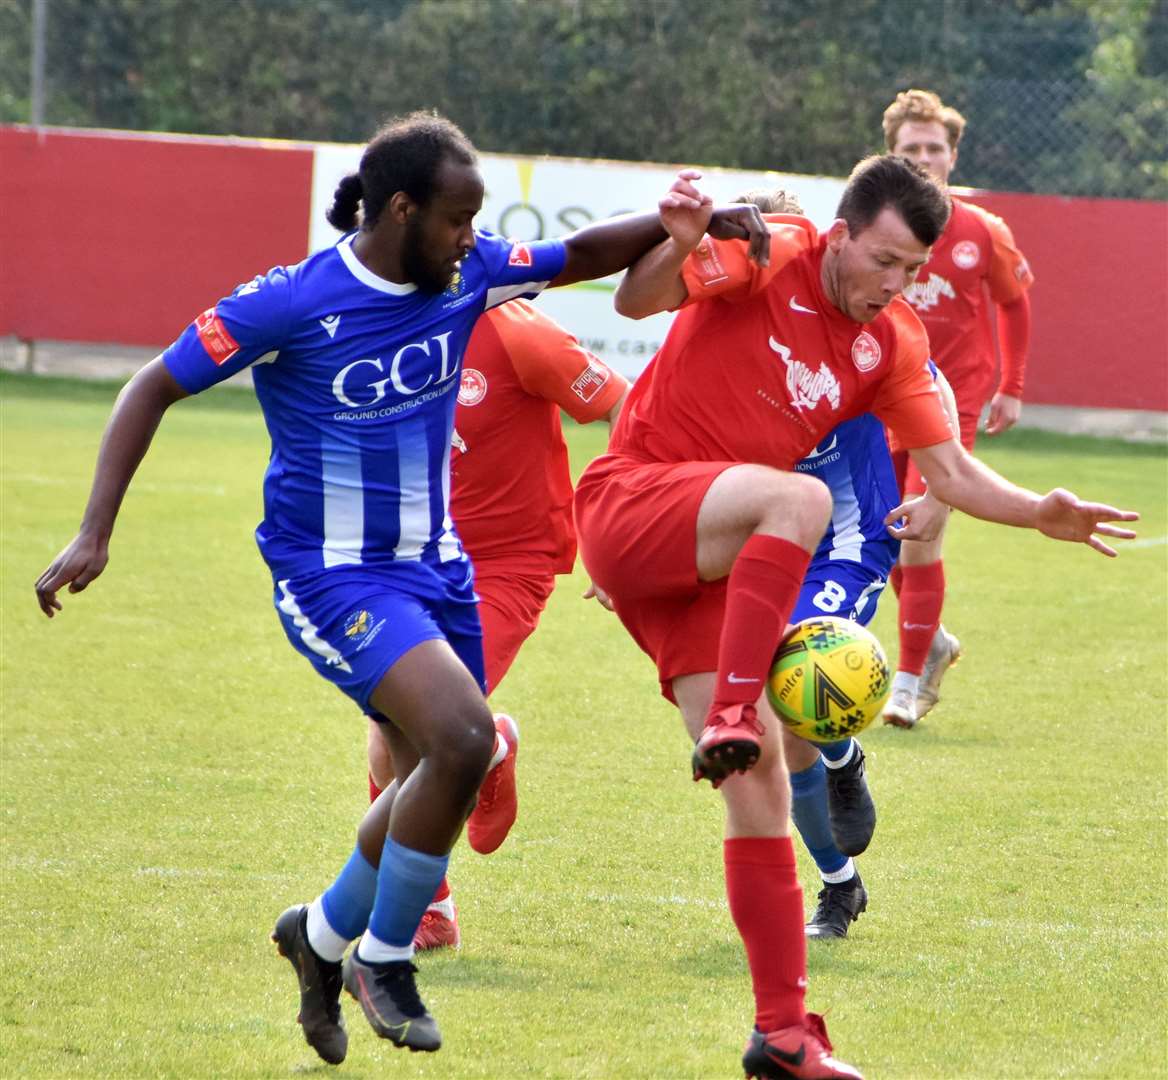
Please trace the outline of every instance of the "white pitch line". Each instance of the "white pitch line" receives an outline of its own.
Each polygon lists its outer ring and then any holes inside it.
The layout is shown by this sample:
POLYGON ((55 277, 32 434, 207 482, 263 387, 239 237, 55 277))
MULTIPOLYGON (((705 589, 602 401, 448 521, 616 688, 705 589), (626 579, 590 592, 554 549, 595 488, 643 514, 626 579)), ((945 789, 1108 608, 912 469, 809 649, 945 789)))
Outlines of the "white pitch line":
POLYGON ((1168 536, 1160 536, 1162 537, 1145 538, 1137 539, 1130 541, 1118 541, 1119 546, 1117 550, 1129 548, 1145 548, 1158 546, 1162 546, 1168 543, 1168 536))

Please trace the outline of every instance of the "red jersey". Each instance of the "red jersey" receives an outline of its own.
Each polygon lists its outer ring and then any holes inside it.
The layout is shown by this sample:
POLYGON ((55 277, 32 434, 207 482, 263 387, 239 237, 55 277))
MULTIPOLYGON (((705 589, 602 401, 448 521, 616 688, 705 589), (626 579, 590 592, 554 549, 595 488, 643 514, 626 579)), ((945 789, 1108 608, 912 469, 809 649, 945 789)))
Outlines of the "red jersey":
POLYGON ((777 215, 766 218, 771 231, 770 264, 765 269, 748 260, 746 242, 704 239, 682 267, 689 298, 676 318, 660 351, 634 385, 617 425, 609 450, 655 461, 731 461, 763 464, 790 471, 837 424, 865 412, 874 412, 907 448, 935 445, 953 437, 928 367, 928 345, 924 330, 909 306, 897 298, 869 324, 854 322, 827 299, 820 277, 826 243, 807 219, 777 215))
MULTIPOLYGON (((1005 221, 980 207, 953 198, 951 218, 914 283, 904 293, 926 327, 934 361, 957 391, 983 402, 990 397, 996 366, 989 306, 985 302, 986 288, 995 304, 1004 305, 1018 301, 1035 280, 1005 221)), ((1022 394, 1025 357, 1004 351, 1000 391, 1019 398, 1022 394)))
POLYGON ((467 552, 476 560, 492 557, 547 557, 555 573, 571 572, 577 547, 570 506, 573 494, 559 411, 561 407, 582 424, 605 417, 627 388, 627 382, 585 349, 568 332, 523 300, 515 300, 487 312, 476 324, 465 355, 456 411, 451 460, 451 512, 467 552))

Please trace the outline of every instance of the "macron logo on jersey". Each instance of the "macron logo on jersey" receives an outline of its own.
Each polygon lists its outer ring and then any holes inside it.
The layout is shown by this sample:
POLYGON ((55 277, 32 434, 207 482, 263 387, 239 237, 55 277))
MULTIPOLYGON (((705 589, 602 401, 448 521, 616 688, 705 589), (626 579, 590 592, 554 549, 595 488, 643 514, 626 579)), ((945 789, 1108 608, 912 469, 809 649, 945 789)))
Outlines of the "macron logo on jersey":
POLYGON ((772 335, 769 339, 769 347, 778 354, 786 366, 786 385, 792 406, 798 411, 815 409, 825 397, 833 410, 838 409, 841 401, 841 389, 837 377, 823 362, 816 371, 791 356, 791 349, 775 340, 772 335))
POLYGON ((216 312, 216 307, 211 307, 195 318, 194 323, 200 341, 211 360, 218 366, 228 361, 239 351, 240 347, 216 312))
POLYGON ((341 317, 338 315, 327 316, 319 320, 320 325, 327 333, 330 339, 335 338, 341 317))

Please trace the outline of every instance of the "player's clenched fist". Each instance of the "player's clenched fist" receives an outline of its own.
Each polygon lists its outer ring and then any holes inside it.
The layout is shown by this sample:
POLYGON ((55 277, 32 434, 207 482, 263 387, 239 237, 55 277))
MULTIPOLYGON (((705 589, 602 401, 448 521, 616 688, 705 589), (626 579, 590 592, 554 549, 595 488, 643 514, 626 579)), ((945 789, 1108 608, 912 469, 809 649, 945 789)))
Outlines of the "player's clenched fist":
POLYGON ((693 250, 705 234, 713 212, 713 205, 711 197, 698 189, 693 183, 702 176, 697 169, 682 169, 668 191, 658 202, 658 211, 662 225, 678 245, 685 250, 693 250))

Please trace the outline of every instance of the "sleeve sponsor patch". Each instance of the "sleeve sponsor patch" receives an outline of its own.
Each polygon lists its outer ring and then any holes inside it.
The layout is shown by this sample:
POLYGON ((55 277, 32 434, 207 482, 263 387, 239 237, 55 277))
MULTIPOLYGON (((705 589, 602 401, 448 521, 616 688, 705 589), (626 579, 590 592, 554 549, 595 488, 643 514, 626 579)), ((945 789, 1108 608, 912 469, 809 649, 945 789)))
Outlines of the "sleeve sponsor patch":
POLYGON ((201 313, 194 321, 198 336, 205 350, 213 362, 218 366, 228 361, 239 351, 240 347, 216 312, 215 306, 201 313))
POLYGON ((704 237, 692 254, 696 263, 697 274, 701 284, 708 286, 725 279, 727 274, 719 257, 717 247, 709 238, 704 237))
POLYGON ((611 376, 610 369, 600 364, 591 361, 583 372, 571 384, 572 391, 585 403, 590 403, 596 395, 607 383, 611 376))
POLYGON ((508 261, 508 266, 530 267, 533 263, 533 257, 530 249, 526 244, 520 243, 515 243, 512 247, 508 261))

